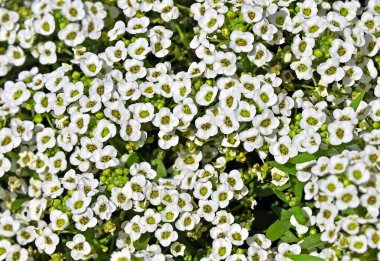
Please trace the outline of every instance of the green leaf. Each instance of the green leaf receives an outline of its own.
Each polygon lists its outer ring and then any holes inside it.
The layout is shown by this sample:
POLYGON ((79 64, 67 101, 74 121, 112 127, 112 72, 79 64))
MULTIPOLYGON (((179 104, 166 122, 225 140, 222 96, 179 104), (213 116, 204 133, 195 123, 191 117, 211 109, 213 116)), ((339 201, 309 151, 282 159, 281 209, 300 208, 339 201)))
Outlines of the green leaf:
POLYGON ((150 237, 149 233, 146 233, 142 234, 140 238, 137 240, 133 242, 134 247, 138 250, 141 250, 146 248, 150 239, 150 237))
POLYGON ((17 160, 19 158, 17 153, 13 152, 15 151, 12 151, 5 153, 5 155, 7 158, 16 159, 17 160))
POLYGON ((321 234, 316 234, 314 235, 313 235, 306 237, 302 243, 300 245, 303 249, 307 249, 317 248, 323 246, 325 243, 322 241, 320 239, 321 234))
POLYGON ((280 164, 275 161, 269 161, 268 163, 272 166, 288 174, 295 175, 296 175, 297 171, 294 165, 288 163, 284 164, 280 164))
POLYGON ((299 240, 292 232, 288 230, 288 231, 285 232, 284 236, 281 237, 281 240, 287 243, 292 243, 299 242, 299 240))
POLYGON ((124 154, 122 153, 126 152, 125 143, 120 137, 121 136, 117 135, 116 136, 108 140, 109 143, 117 149, 118 153, 124 154))
POLYGON ((18 198, 12 202, 10 209, 13 211, 17 211, 17 210, 21 209, 23 203, 31 199, 28 198, 26 197, 23 198, 18 198))
POLYGON ((287 203, 289 201, 286 197, 286 196, 282 191, 274 190, 273 191, 277 196, 279 198, 283 201, 287 203))
POLYGON ((167 171, 162 159, 158 158, 154 160, 153 159, 152 164, 154 166, 156 166, 156 168, 157 175, 155 179, 156 182, 159 178, 163 178, 167 177, 167 171))
POLYGON ((318 157, 312 154, 308 153, 304 152, 306 153, 301 153, 294 157, 290 159, 289 158, 289 163, 298 164, 311 161, 317 159, 318 157))
POLYGON ((292 186, 290 182, 287 183, 281 186, 277 186, 273 184, 269 184, 271 185, 269 187, 274 190, 281 191, 283 191, 291 187, 292 186))
POLYGON ((243 71, 245 72, 249 72, 252 71, 251 63, 247 57, 247 55, 243 53, 240 54, 240 55, 243 67, 243 71))
POLYGON ((294 255, 290 257, 293 261, 324 261, 324 259, 318 257, 305 254, 301 254, 297 255, 294 255))
POLYGON ((296 206, 292 208, 293 210, 294 215, 296 219, 300 224, 305 225, 307 223, 307 219, 304 214, 301 207, 297 206, 296 206))
POLYGON ((130 167, 135 163, 138 163, 139 162, 139 158, 137 154, 136 153, 132 153, 128 158, 126 162, 126 164, 129 168, 130 167))
POLYGON ((291 225, 288 220, 277 220, 267 229, 266 233, 266 237, 272 241, 274 241, 280 238, 284 235, 286 231, 288 231, 291 226, 291 225))
POLYGON ((298 179, 294 179, 294 189, 293 191, 295 196, 298 201, 300 201, 302 199, 302 195, 304 188, 304 183, 300 182, 298 179))
POLYGON ((358 96, 354 99, 350 105, 350 107, 351 107, 356 111, 358 107, 363 99, 365 95, 365 92, 360 92, 358 96))

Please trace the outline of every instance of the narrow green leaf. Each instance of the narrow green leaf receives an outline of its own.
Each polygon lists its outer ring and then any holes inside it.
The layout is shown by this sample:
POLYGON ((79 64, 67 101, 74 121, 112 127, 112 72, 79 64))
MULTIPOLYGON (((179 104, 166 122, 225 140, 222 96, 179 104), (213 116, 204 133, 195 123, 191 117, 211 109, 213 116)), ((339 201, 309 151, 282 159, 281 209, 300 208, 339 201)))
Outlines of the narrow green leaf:
POLYGON ((305 254, 300 254, 298 255, 294 255, 290 257, 293 261, 323 261, 325 260, 319 257, 314 256, 305 254))
POLYGON ((5 153, 5 155, 7 158, 16 159, 17 160, 19 158, 17 153, 13 152, 15 151, 12 151, 5 153))
POLYGON ((286 196, 282 191, 274 190, 274 192, 277 196, 279 198, 283 201, 287 203, 289 201, 286 197, 286 196))
POLYGON ((305 225, 307 223, 307 219, 304 214, 301 207, 297 206, 295 206, 294 208, 293 206, 294 215, 296 219, 300 224, 305 225))
POLYGON ((308 153, 304 152, 306 153, 301 153, 294 157, 290 159, 289 158, 289 163, 297 164, 311 161, 317 159, 318 157, 312 154, 308 153))
POLYGON ((281 240, 287 243, 294 243, 299 241, 299 239, 289 230, 285 232, 284 236, 281 237, 281 240))
POLYGON ((304 183, 300 182, 299 180, 295 178, 294 181, 294 187, 293 191, 295 196, 298 201, 300 201, 302 199, 302 195, 304 188, 304 183))
POLYGON ((21 198, 18 198, 12 202, 10 209, 13 211, 17 211, 17 210, 21 209, 23 203, 29 200, 29 198, 25 197, 21 198))
POLYGON ((129 168, 130 167, 135 163, 138 163, 139 162, 139 158, 137 154, 136 153, 132 153, 128 158, 126 162, 126 164, 129 168))
POLYGON ((146 233, 142 234, 140 238, 137 240, 133 242, 134 247, 138 250, 140 250, 145 249, 148 244, 149 240, 150 240, 150 236, 149 233, 146 233))
POLYGON ((162 160, 157 158, 155 162, 157 167, 156 168, 157 175, 157 179, 159 178, 163 178, 167 177, 167 171, 165 166, 162 160))
POLYGON ((289 182, 281 186, 277 186, 273 184, 270 184, 269 188, 274 189, 272 190, 283 191, 291 187, 293 185, 289 182))
POLYGON ((280 164, 275 161, 269 161, 269 164, 274 167, 288 174, 295 175, 296 175, 297 171, 294 165, 288 163, 284 164, 280 164))
POLYGON ((313 235, 306 237, 302 243, 300 245, 303 249, 307 249, 317 248, 323 246, 325 243, 322 241, 320 239, 321 234, 316 234, 314 235, 313 235))
POLYGON ((286 231, 288 231, 291 225, 288 220, 277 220, 267 229, 266 233, 266 237, 272 241, 274 241, 280 238, 284 235, 286 231))
POLYGON ((350 107, 351 107, 356 111, 359 106, 365 95, 365 92, 360 92, 358 96, 354 99, 350 105, 350 107))
POLYGON ((251 63, 247 57, 247 55, 243 53, 240 54, 240 55, 243 67, 243 71, 245 72, 249 72, 252 71, 251 63))

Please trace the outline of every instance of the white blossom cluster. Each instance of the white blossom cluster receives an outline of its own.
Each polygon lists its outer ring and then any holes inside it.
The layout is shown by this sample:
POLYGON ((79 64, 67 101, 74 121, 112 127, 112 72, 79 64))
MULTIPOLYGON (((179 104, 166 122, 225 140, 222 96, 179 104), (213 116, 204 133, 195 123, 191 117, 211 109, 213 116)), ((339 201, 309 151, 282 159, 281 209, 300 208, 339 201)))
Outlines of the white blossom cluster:
POLYGON ((107 0, 103 1, 61 0, 8 1, 0 3, 0 260, 72 260, 226 260, 230 261, 291 260, 359 260, 363 256, 371 261, 380 258, 380 181, 379 172, 380 150, 380 0, 370 0, 364 5, 358 1, 284 0, 107 0), (259 224, 259 215, 277 216, 280 227, 259 224), (318 244, 307 248, 307 243, 318 236, 318 244), (261 192, 270 189, 269 200, 261 192))
MULTIPOLYGON (((380 204, 378 167, 380 158, 380 152, 374 145, 368 145, 361 151, 344 151, 340 154, 329 157, 321 157, 317 160, 306 164, 301 167, 309 169, 304 172, 309 174, 310 179, 305 186, 305 200, 313 200, 315 206, 318 210, 314 221, 322 232, 321 240, 332 244, 340 249, 353 253, 364 254, 370 249, 374 249, 378 251, 380 248, 380 237, 379 208, 380 204)), ((336 252, 329 249, 327 253, 328 258, 337 259, 336 252)), ((301 225, 297 230, 303 228, 301 225)))

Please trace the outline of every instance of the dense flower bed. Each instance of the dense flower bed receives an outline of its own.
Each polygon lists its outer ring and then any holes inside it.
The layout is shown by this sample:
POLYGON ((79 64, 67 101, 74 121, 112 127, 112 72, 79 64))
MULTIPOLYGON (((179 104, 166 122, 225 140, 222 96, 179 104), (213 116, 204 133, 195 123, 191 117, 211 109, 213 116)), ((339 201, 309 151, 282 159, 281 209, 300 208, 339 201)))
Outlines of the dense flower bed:
POLYGON ((261 261, 376 260, 380 258, 380 224, 379 220, 380 192, 379 164, 380 160, 380 0, 363 1, 225 0, 110 0, 96 1, 74 0, 5 0, 0 4, 0 260, 188 260, 261 261))

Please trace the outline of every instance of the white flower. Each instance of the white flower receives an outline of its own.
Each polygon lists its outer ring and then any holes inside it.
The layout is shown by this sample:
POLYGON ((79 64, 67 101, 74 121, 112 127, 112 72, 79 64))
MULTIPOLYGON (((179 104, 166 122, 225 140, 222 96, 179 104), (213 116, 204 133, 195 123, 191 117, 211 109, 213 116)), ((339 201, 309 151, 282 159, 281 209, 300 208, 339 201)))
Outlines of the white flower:
MULTIPOLYGON (((137 18, 135 17, 129 20, 125 29, 129 34, 136 34, 145 33, 150 22, 149 18, 144 16, 145 17, 137 18)), ((118 27, 123 28, 123 26, 121 23, 118 27)))
POLYGON ((198 23, 200 27, 202 30, 203 31, 208 34, 212 33, 217 30, 217 29, 223 25, 225 17, 221 14, 218 14, 217 11, 211 8, 209 9, 207 9, 205 13, 203 15, 199 20, 198 23))
POLYGON ((226 258, 231 254, 232 246, 230 242, 229 242, 225 239, 220 238, 215 240, 214 240, 212 244, 212 257, 216 260, 222 260, 226 258))
POLYGON ((103 148, 100 148, 94 151, 93 156, 93 160, 96 164, 97 169, 106 169, 110 167, 114 167, 118 165, 119 164, 119 160, 120 159, 116 158, 117 154, 117 150, 112 146, 108 145, 103 148))
POLYGON ((205 115, 201 117, 200 117, 195 120, 195 124, 197 128, 196 136, 202 139, 206 140, 210 138, 211 137, 216 135, 218 131, 218 127, 216 126, 215 119, 213 116, 209 115, 205 115))
POLYGON ((241 13, 243 18, 246 22, 251 24, 252 23, 258 22, 262 19, 264 12, 263 8, 259 6, 255 5, 245 4, 241 6, 241 13))
POLYGON ((150 51, 149 42, 144 38, 138 38, 135 42, 131 43, 128 47, 128 54, 133 58, 139 60, 145 60, 146 56, 149 52, 150 51))
POLYGON ((158 213, 153 213, 155 212, 151 209, 149 209, 144 212, 144 217, 141 218, 141 225, 143 225, 146 229, 146 231, 151 232, 155 232, 157 229, 159 222, 160 224, 161 219, 161 215, 158 213))
POLYGON ((165 247, 169 246, 170 244, 178 239, 178 234, 175 230, 174 232, 172 225, 167 223, 164 223, 161 228, 157 229, 155 232, 155 236, 158 240, 161 245, 165 247))
POLYGON ((171 132, 179 123, 179 122, 178 118, 174 116, 168 108, 162 108, 155 116, 154 120, 152 122, 153 125, 157 127, 162 131, 167 132, 171 132))
POLYGON ((356 208, 359 204, 360 203, 359 199, 357 195, 357 190, 355 186, 353 185, 347 185, 349 186, 343 188, 339 188, 336 193, 336 199, 337 197, 336 206, 339 210, 344 210, 348 208, 356 208))
POLYGON ((60 40, 64 41, 65 44, 71 47, 72 47, 76 46, 80 44, 85 40, 85 36, 84 35, 81 31, 78 23, 71 23, 66 26, 66 27, 59 31, 58 36, 60 40))
POLYGON ((71 248, 71 257, 75 260, 83 260, 86 256, 86 255, 90 254, 91 250, 91 248, 90 244, 86 241, 85 237, 81 234, 76 234, 72 239, 72 241, 68 241, 66 244, 66 245, 70 250, 71 248))
POLYGON ((37 149, 42 152, 49 148, 53 148, 54 147, 56 143, 55 134, 54 130, 51 128, 44 128, 42 131, 37 133, 36 135, 37 145, 38 143, 37 149))
POLYGON ((125 23, 122 21, 117 21, 114 26, 113 29, 108 32, 108 34, 107 34, 110 40, 110 41, 114 41, 120 35, 124 34, 126 30, 125 23))
POLYGON ((248 231, 246 228, 242 228, 239 224, 232 224, 230 227, 228 232, 227 233, 228 238, 231 242, 234 245, 239 246, 243 245, 248 236, 248 231))
POLYGON ((328 126, 329 136, 330 143, 333 145, 339 145, 343 143, 347 143, 351 141, 353 138, 353 125, 349 122, 342 122, 336 121, 332 123, 331 122, 328 126))
POLYGON ((252 33, 247 32, 233 31, 230 36, 230 46, 234 51, 238 53, 242 52, 246 52, 246 53, 251 51, 253 47, 252 43, 253 45, 254 38, 252 33))
POLYGON ((270 23, 264 18, 264 19, 259 22, 254 24, 253 29, 252 29, 255 34, 260 37, 265 41, 272 41, 275 34, 278 30, 274 25, 270 23))
POLYGON ((76 222, 75 225, 76 228, 81 231, 86 231, 90 226, 90 228, 95 226, 97 223, 97 217, 96 219, 93 215, 93 212, 91 208, 87 208, 82 214, 74 214, 72 218, 76 222))
POLYGON ((350 239, 350 247, 349 245, 350 250, 354 251, 354 252, 362 254, 366 252, 367 250, 367 239, 365 235, 360 235, 358 236, 351 236, 350 239))
POLYGON ((85 16, 84 4, 83 3, 81 0, 74 0, 72 1, 66 1, 63 5, 61 11, 62 9, 62 14, 70 21, 75 21, 83 19, 85 16))
POLYGON ((268 135, 272 133, 279 125, 279 121, 274 115, 272 111, 268 109, 266 109, 260 114, 255 116, 253 120, 253 124, 256 129, 263 135, 268 135))
POLYGON ((344 70, 339 65, 339 60, 337 59, 329 58, 326 62, 321 64, 317 67, 317 71, 321 76, 321 81, 326 84, 329 84, 334 82, 335 81, 340 81, 344 76, 344 70))
POLYGON ((340 63, 345 63, 349 61, 355 51, 355 49, 354 45, 350 42, 345 42, 340 39, 335 39, 332 43, 330 48, 329 51, 330 54, 333 59, 335 59, 339 60, 340 63))
POLYGON ((2 177, 5 173, 9 171, 11 167, 11 162, 5 157, 4 156, 4 155, 0 153, 0 177, 2 177))
POLYGON ((7 81, 4 86, 4 88, 1 94, 1 100, 5 103, 14 106, 18 106, 20 105, 27 100, 28 100, 31 95, 31 94, 24 82, 16 82, 16 83, 9 81, 7 81))
POLYGON ((285 184, 289 181, 289 177, 288 174, 276 168, 272 168, 271 172, 272 180, 271 182, 275 185, 277 186, 281 186, 285 184))
POLYGON ((53 231, 54 230, 62 230, 66 228, 69 224, 69 220, 67 214, 62 212, 59 210, 53 210, 50 214, 50 219, 51 223, 50 225, 53 231))
POLYGON ((297 255, 301 253, 301 246, 297 244, 293 244, 291 245, 287 243, 283 242, 279 244, 278 249, 278 254, 275 256, 276 260, 289 260, 288 256, 293 255, 297 255))
POLYGON ((277 162, 282 164, 286 163, 289 159, 297 155, 298 153, 296 146, 294 146, 290 137, 288 136, 282 136, 278 141, 271 144, 269 149, 271 153, 274 157, 277 162))
POLYGON ((36 237, 35 243, 38 249, 43 250, 46 254, 50 254, 54 253, 55 249, 59 242, 59 238, 58 235, 54 234, 50 228, 45 228, 37 238, 36 237))
POLYGON ((107 197, 103 195, 101 195, 97 197, 97 201, 92 205, 92 210, 93 208, 94 213, 98 215, 100 219, 105 220, 109 220, 112 214, 116 209, 116 207, 112 201, 109 201, 107 197))
POLYGON ((91 202, 91 198, 86 196, 84 192, 80 191, 75 191, 72 195, 66 202, 66 206, 71 210, 73 214, 79 214, 83 213, 90 204, 91 202))
POLYGON ((103 61, 102 63, 101 59, 100 61, 97 55, 90 53, 85 53, 80 63, 80 67, 84 74, 88 75, 89 76, 93 76, 97 75, 102 68, 103 61))
POLYGON ((38 46, 39 60, 41 64, 52 64, 56 63, 57 59, 56 50, 56 46, 53 42, 49 41, 42 44, 39 44, 38 46))

